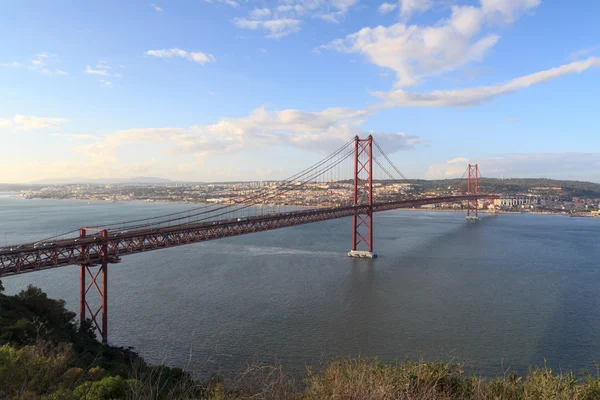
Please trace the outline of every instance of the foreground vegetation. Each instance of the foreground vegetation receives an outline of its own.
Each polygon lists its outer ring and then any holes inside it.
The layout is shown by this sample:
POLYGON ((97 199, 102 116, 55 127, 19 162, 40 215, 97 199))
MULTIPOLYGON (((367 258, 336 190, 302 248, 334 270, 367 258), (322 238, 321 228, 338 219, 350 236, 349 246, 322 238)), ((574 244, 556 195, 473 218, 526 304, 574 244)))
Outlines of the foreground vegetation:
POLYGON ((49 299, 41 290, 31 286, 14 297, 3 295, 0 281, 0 399, 43 399, 54 400, 87 399, 197 399, 216 400, 239 399, 293 399, 301 400, 334 399, 412 399, 416 400, 439 399, 600 399, 600 378, 589 375, 577 377, 570 373, 555 373, 549 368, 531 368, 527 376, 521 377, 514 373, 495 379, 486 379, 466 374, 460 364, 413 362, 386 364, 376 360, 352 359, 333 362, 319 370, 308 369, 306 377, 299 383, 286 375, 281 367, 252 365, 226 386, 218 378, 202 384, 194 381, 190 375, 179 369, 148 365, 130 349, 105 346, 95 340, 93 331, 89 327, 80 331, 76 330, 75 314, 65 309, 63 301, 49 299))

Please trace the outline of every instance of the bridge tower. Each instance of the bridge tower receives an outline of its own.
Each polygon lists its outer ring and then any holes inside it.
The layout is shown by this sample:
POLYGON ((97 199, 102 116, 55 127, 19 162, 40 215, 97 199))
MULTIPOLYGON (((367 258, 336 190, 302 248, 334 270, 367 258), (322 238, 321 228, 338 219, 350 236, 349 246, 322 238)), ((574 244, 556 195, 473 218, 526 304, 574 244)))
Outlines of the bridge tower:
POLYGON ((475 196, 473 200, 468 200, 467 203, 467 217, 466 217, 468 221, 474 221, 478 220, 478 201, 479 179, 479 169, 478 164, 469 164, 467 172, 468 176, 467 187, 467 194, 475 196))
POLYGON ((373 146, 373 139, 370 134, 367 139, 360 139, 357 135, 354 140, 355 145, 354 158, 354 183, 353 204, 355 208, 354 214, 352 218, 353 222, 352 233, 352 248, 347 256, 362 258, 376 258, 376 254, 373 251, 373 146))
MULTIPOLYGON (((106 343, 108 338, 108 314, 107 307, 108 283, 107 279, 108 261, 108 231, 91 228, 80 228, 80 238, 86 238, 88 230, 99 231, 101 234, 102 245, 100 247, 100 261, 99 265, 93 264, 80 264, 80 326, 82 326, 87 317, 88 312, 93 327, 99 332, 103 343, 106 343), (88 293, 93 286, 99 295, 101 304, 93 312, 87 297, 88 293), (86 279, 88 275, 91 281, 86 286, 86 279), (99 313, 101 317, 100 322, 98 319, 99 313)), ((81 254, 85 254, 89 251, 84 244, 81 248, 81 254)))

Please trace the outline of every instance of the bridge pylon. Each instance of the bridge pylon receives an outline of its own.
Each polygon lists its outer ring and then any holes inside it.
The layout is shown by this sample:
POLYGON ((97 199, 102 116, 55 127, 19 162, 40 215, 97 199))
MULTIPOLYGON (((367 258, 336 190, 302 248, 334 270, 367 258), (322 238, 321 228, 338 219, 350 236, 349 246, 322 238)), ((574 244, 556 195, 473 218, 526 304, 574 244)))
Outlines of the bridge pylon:
POLYGON ((352 218, 353 223, 352 234, 352 248, 347 256, 361 258, 376 258, 376 254, 373 251, 373 146, 373 139, 370 134, 367 139, 360 139, 357 135, 354 140, 355 145, 354 158, 354 183, 353 204, 355 208, 354 214, 352 218), (362 205, 367 205, 366 212, 361 211, 365 208, 357 208, 362 205))
POLYGON ((474 221, 478 220, 478 205, 479 177, 480 177, 478 164, 469 164, 467 171, 468 178, 467 185, 467 194, 475 196, 473 200, 467 200, 467 214, 466 219, 469 221, 474 221))
MULTIPOLYGON (((108 284, 108 231, 90 228, 80 228, 80 239, 86 238, 88 230, 100 231, 101 235, 102 244, 100 248, 100 265, 80 264, 80 327, 86 321, 88 311, 92 325, 99 333, 103 343, 106 343, 108 338, 108 313, 107 306, 108 284), (100 304, 97 308, 92 308, 88 300, 88 292, 94 287, 100 296, 100 304), (86 285, 86 278, 90 276, 90 282, 86 285), (100 313, 100 322, 98 319, 100 313)), ((81 248, 81 254, 87 254, 88 250, 84 244, 81 248)))

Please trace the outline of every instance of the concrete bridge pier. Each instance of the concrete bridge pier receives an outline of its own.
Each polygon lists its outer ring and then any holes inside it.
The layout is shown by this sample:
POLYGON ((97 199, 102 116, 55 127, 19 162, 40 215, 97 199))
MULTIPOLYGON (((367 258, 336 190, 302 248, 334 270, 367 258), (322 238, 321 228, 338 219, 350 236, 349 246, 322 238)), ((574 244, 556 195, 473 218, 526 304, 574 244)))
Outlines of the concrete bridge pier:
POLYGON ((374 252, 365 250, 351 250, 348 254, 349 257, 356 258, 366 258, 373 259, 377 258, 377 256, 374 252))

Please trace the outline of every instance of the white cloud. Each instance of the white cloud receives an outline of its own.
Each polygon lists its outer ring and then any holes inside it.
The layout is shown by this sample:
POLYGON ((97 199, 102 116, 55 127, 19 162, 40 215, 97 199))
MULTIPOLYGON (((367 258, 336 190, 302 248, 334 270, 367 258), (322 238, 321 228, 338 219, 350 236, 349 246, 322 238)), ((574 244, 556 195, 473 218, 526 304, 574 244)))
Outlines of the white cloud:
POLYGON ((11 61, 13 62, 0 63, 0 67, 7 68, 19 68, 23 67, 23 64, 20 63, 15 61, 11 61))
POLYGON ((460 178, 466 170, 470 160, 465 157, 458 157, 439 164, 432 164, 429 168, 425 176, 428 179, 439 179, 456 178, 460 178))
MULTIPOLYGON (((362 126, 369 111, 340 108, 331 108, 318 112, 307 112, 296 110, 269 111, 263 107, 253 110, 247 117, 237 118, 223 118, 214 124, 184 128, 177 127, 132 129, 116 131, 88 144, 76 146, 73 150, 101 162, 115 163, 119 161, 119 149, 133 144, 139 149, 146 145, 160 148, 163 155, 177 157, 187 156, 204 157, 209 155, 235 153, 243 150, 264 149, 270 146, 284 146, 307 150, 313 152, 328 152, 338 147, 356 135, 366 136, 362 126)), ((368 132, 374 135, 389 153, 400 150, 411 149, 423 142, 420 138, 402 133, 368 132)))
MULTIPOLYGON (((484 27, 492 27, 499 23, 509 23, 525 12, 536 7, 540 0, 480 0, 480 6, 452 6, 450 17, 439 21, 432 26, 421 26, 398 23, 388 26, 367 27, 342 39, 337 39, 317 49, 329 49, 341 52, 362 54, 372 63, 381 67, 389 68, 396 72, 398 86, 408 86, 417 84, 424 78, 449 72, 473 62, 481 61, 487 53, 499 40, 499 35, 482 32, 484 27)), ((404 4, 412 4, 410 10, 414 11, 417 5, 423 5, 422 1, 404 4)))
POLYGON ((297 19, 289 19, 285 18, 283 19, 259 20, 252 20, 244 18, 236 18, 234 21, 235 25, 241 28, 253 30, 261 29, 267 31, 268 33, 266 37, 271 38, 281 38, 300 30, 301 21, 297 19))
POLYGON ((178 57, 183 58, 188 60, 202 65, 208 63, 212 63, 216 62, 216 58, 211 54, 207 54, 200 52, 189 52, 185 50, 176 48, 171 49, 153 50, 149 50, 145 53, 148 55, 161 58, 169 58, 178 57))
POLYGON ((511 23, 522 14, 527 11, 534 9, 541 4, 541 0, 480 0, 481 4, 481 9, 484 17, 493 22, 507 23, 511 23))
POLYGON ((341 11, 333 11, 331 12, 322 13, 318 14, 315 14, 314 17, 330 23, 339 23, 340 18, 344 16, 345 13, 341 11))
POLYGON ((49 76, 56 75, 68 75, 68 73, 62 70, 58 69, 54 69, 49 68, 46 64, 56 64, 58 55, 44 52, 36 54, 36 58, 31 61, 30 69, 38 73, 49 76))
POLYGON ((281 0, 279 5, 271 9, 267 8, 256 8, 249 12, 247 17, 239 17, 233 19, 233 23, 238 27, 243 29, 258 30, 263 30, 267 32, 266 37, 271 38, 282 38, 300 30, 304 18, 311 17, 334 23, 339 23, 340 19, 345 16, 350 8, 358 4, 358 0, 281 0))
POLYGON ((163 8, 162 8, 159 6, 153 3, 150 4, 150 5, 155 11, 161 13, 159 12, 163 12, 163 8))
POLYGON ((35 66, 34 68, 40 67, 45 64, 45 62, 49 59, 55 58, 58 56, 55 54, 49 53, 43 52, 45 53, 40 53, 36 54, 36 58, 31 61, 31 63, 35 66))
POLYGON ((239 3, 233 0, 204 0, 208 3, 213 3, 213 2, 217 3, 221 3, 226 4, 232 7, 238 7, 239 5, 239 3))
POLYGON ((571 59, 577 59, 585 56, 595 52, 600 52, 600 45, 596 45, 594 46, 593 46, 581 49, 570 54, 569 57, 571 59))
POLYGON ((383 100, 382 107, 454 107, 475 105, 503 94, 509 93, 569 74, 585 72, 587 69, 600 67, 600 58, 591 57, 586 60, 577 61, 554 68, 519 77, 502 84, 473 88, 450 90, 438 90, 427 93, 416 93, 399 89, 388 92, 375 92, 372 94, 383 100))
POLYGON ((98 138, 97 136, 89 134, 75 134, 57 133, 53 133, 52 136, 55 137, 60 137, 65 138, 72 141, 89 140, 97 140, 98 138))
POLYGON ((381 14, 386 14, 390 12, 395 10, 398 6, 397 4, 387 3, 383 3, 379 6, 378 11, 381 14))
MULTIPOLYGON (((110 71, 112 68, 107 61, 101 60, 96 63, 95 67, 89 66, 91 65, 86 65, 85 72, 87 74, 105 78, 99 79, 99 82, 102 87, 112 87, 112 81, 105 79, 111 76, 118 78, 122 78, 123 74, 119 72, 113 73, 110 71)), ((118 68, 124 68, 121 64, 118 68)))
POLYGON ((409 20, 413 14, 426 11, 430 9, 433 5, 433 0, 400 0, 400 14, 401 18, 405 21, 409 20))
POLYGON ((40 74, 48 76, 61 75, 68 75, 65 71, 59 70, 54 70, 54 71, 47 68, 42 68, 36 71, 36 72, 40 73, 40 74))
POLYGON ((286 15, 299 16, 305 15, 307 11, 305 7, 299 4, 291 5, 293 4, 285 4, 277 7, 276 10, 278 13, 286 15))
MULTIPOLYGON (((240 28, 254 30, 262 29, 268 32, 267 37, 270 38, 281 38, 299 30, 301 21, 297 19, 287 18, 280 18, 276 16, 272 18, 269 18, 272 14, 270 9, 266 8, 261 8, 259 9, 255 9, 249 12, 249 18, 235 18, 233 21, 236 26, 240 28)), ((277 15, 280 13, 276 11, 277 15)))
POLYGON ((13 131, 29 131, 39 129, 54 128, 58 128, 68 120, 61 118, 51 118, 31 116, 18 114, 13 117, 8 119, 0 119, 0 129, 7 129, 13 131))
POLYGON ((306 0, 304 1, 297 1, 303 8, 312 11, 315 18, 318 18, 331 23, 338 23, 347 13, 350 8, 358 4, 358 0, 341 0, 319 1, 306 0))
POLYGON ((502 177, 506 178, 515 177, 550 178, 561 179, 573 179, 577 180, 586 179, 600 183, 600 153, 516 153, 496 157, 492 157, 481 160, 472 160, 468 158, 458 158, 442 163, 430 165, 425 177, 431 179, 460 178, 466 170, 468 164, 478 163, 483 177, 502 177))
POLYGON ((271 15, 271 13, 270 9, 266 8, 262 8, 258 9, 258 8, 249 12, 249 16, 254 19, 260 19, 265 18, 271 15))
POLYGON ((102 69, 97 67, 99 66, 96 66, 97 69, 93 69, 90 65, 86 65, 85 72, 86 74, 93 75, 107 76, 109 72, 108 71, 107 69, 102 69))
POLYGON ((50 68, 47 64, 54 65, 58 63, 58 58, 56 54, 44 52, 43 53, 39 53, 31 60, 25 64, 20 62, 15 61, 4 63, 0 63, 0 67, 9 68, 25 68, 37 73, 48 76, 52 76, 59 75, 64 76, 69 74, 63 70, 50 68))

